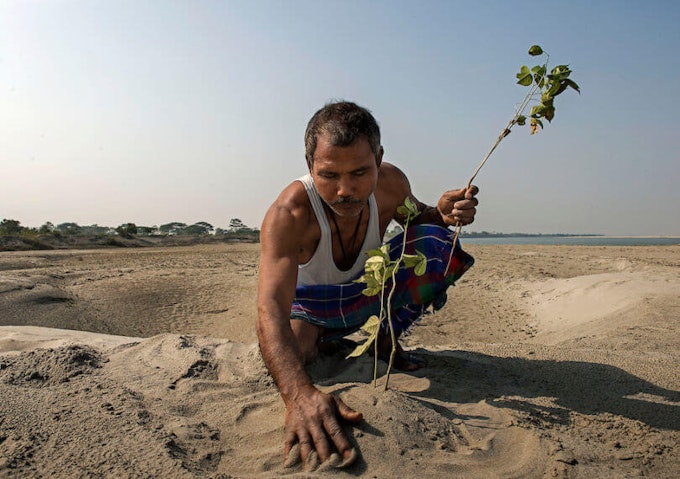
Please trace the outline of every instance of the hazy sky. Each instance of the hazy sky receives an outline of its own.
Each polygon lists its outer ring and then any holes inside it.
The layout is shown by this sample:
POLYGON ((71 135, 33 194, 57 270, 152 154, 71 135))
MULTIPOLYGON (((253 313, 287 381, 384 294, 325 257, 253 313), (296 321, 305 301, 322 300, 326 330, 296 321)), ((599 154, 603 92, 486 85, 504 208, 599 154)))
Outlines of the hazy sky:
POLYGON ((671 0, 469 1, 298 1, 0 0, 0 218, 16 219, 26 226, 67 222, 113 226, 129 222, 148 226, 177 221, 226 227, 234 216, 258 228, 265 212, 283 187, 306 172, 302 134, 310 116, 330 99, 349 99, 371 109, 381 126, 387 159, 407 172, 417 198, 432 204, 444 190, 464 185, 511 116, 526 91, 514 82, 521 64, 536 64, 525 52, 536 42, 551 54, 552 63, 569 63, 583 93, 566 92, 556 100, 556 118, 538 136, 518 127, 506 138, 475 182, 481 189, 477 220, 469 231, 680 235, 680 2, 671 0))

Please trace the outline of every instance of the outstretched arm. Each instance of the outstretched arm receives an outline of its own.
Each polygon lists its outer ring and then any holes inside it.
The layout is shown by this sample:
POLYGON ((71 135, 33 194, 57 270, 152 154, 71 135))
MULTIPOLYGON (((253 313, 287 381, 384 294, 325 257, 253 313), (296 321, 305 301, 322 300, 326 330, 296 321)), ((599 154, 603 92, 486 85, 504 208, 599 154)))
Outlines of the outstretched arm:
POLYGON ((306 227, 305 221, 295 209, 275 203, 267 213, 261 229, 261 252, 258 294, 258 308, 257 331, 260 347, 264 361, 280 391, 286 407, 285 425, 286 433, 284 460, 287 464, 296 461, 288 457, 294 445, 299 445, 299 454, 305 463, 315 450, 321 463, 331 456, 331 441, 343 458, 341 467, 352 463, 356 455, 339 422, 339 417, 355 422, 362 420, 361 414, 354 412, 339 399, 318 390, 304 369, 304 360, 290 325, 290 312, 295 293, 300 242, 306 227))

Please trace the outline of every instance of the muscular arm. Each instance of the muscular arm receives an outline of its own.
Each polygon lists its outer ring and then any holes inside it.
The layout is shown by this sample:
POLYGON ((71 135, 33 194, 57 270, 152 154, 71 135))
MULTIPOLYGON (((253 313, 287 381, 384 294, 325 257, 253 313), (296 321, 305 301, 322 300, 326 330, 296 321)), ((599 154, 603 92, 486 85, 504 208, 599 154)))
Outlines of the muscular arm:
POLYGON ((329 437, 343 459, 336 467, 344 467, 355 461, 356 453, 338 422, 338 417, 354 422, 360 421, 362 416, 345 405, 339 398, 323 393, 316 388, 304 368, 304 361, 290 324, 290 313, 295 294, 298 264, 304 237, 308 224, 306 210, 280 197, 267 213, 261 229, 261 251, 258 293, 258 317, 256 326, 261 352, 266 365, 279 389, 286 407, 284 460, 287 464, 296 462, 298 458, 288 458, 294 445, 299 445, 299 454, 303 462, 316 457, 323 463, 332 455, 329 437))
POLYGON ((271 207, 266 216, 261 229, 261 247, 260 270, 258 290, 258 309, 257 332, 263 358, 286 403, 294 399, 300 390, 312 386, 311 380, 305 371, 303 361, 290 325, 290 310, 294 297, 297 278, 297 259, 299 247, 294 240, 301 238, 300 221, 290 209, 276 204, 271 207))

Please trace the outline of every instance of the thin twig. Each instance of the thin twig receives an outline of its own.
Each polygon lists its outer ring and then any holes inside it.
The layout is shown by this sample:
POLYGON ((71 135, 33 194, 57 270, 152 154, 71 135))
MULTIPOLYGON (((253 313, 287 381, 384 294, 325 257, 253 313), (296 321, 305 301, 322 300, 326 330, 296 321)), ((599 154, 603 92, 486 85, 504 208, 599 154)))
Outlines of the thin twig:
MULTIPOLYGON (((504 138, 510 134, 512 128, 517 122, 520 116, 521 116, 531 100, 540 90, 539 82, 533 82, 531 88, 522 101, 516 110, 514 115, 505 128, 501 132, 496 141, 482 161, 477 167, 467 183, 466 190, 470 188, 474 180, 481 169, 504 138)), ((445 270, 445 275, 450 266, 455 247, 462 229, 462 224, 456 224, 456 231, 453 240, 453 244, 447 266, 445 270)), ((549 57, 546 53, 547 59, 543 66, 547 71, 547 66, 549 57)))

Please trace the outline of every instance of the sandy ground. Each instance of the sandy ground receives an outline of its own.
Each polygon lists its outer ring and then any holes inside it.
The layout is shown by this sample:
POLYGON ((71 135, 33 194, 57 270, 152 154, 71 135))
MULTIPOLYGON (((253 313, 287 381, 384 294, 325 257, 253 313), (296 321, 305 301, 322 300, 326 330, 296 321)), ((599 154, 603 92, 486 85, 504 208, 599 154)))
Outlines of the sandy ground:
POLYGON ((354 465, 344 470, 306 471, 302 467, 282 468, 284 406, 260 359, 254 332, 258 245, 216 245, 188 247, 0 253, 0 477, 352 477, 571 478, 676 477, 680 468, 680 247, 466 246, 478 262, 450 291, 446 308, 426 318, 404 344, 426 357, 429 366, 415 374, 392 374, 389 391, 372 385, 373 359, 344 360, 343 352, 322 358, 309 368, 319 387, 336 392, 366 417, 364 423, 346 428, 361 455, 354 465))

